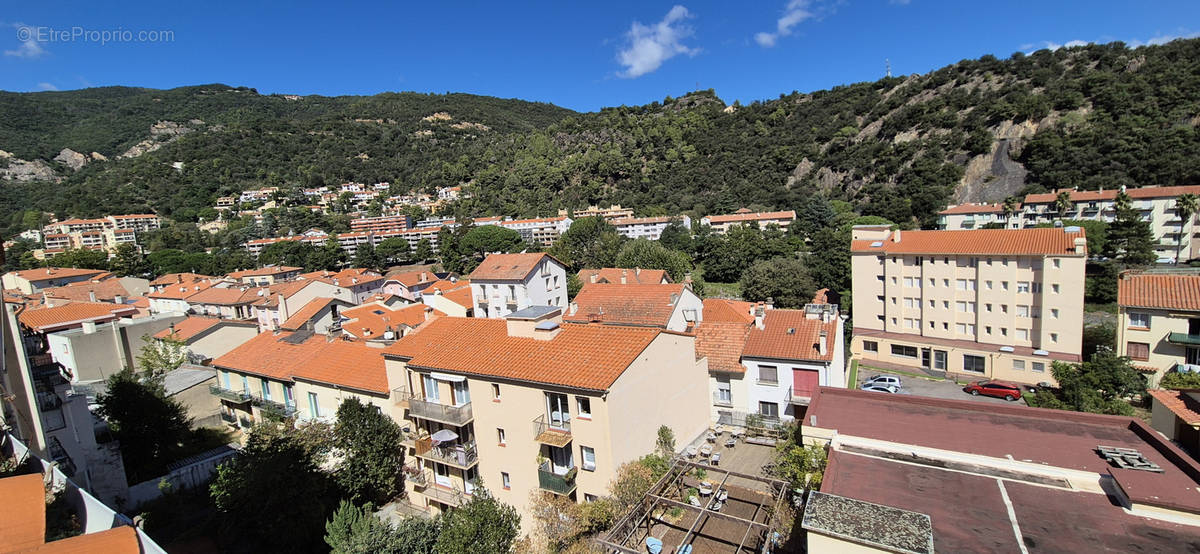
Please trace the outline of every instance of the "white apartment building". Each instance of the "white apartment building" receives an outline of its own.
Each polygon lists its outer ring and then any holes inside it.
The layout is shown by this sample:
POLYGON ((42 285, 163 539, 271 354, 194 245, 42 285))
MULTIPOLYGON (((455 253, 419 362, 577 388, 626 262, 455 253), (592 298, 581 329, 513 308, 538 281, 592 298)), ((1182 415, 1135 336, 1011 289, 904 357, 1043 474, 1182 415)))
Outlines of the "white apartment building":
POLYGON ((854 337, 851 349, 854 356, 875 367, 915 367, 964 377, 985 377, 1020 383, 1055 382, 1049 370, 1053 361, 1080 362, 1086 249, 1084 231, 1078 227, 1002 230, 936 231, 901 231, 882 226, 856 226, 853 232, 852 251, 854 337))
POLYGON ((615 219, 611 221, 618 233, 631 239, 645 238, 651 240, 658 240, 663 230, 673 222, 677 221, 690 231, 691 227, 691 220, 687 215, 675 217, 665 216, 660 217, 630 218, 615 219))
POLYGON ((612 205, 607 208, 603 208, 593 205, 585 209, 573 210, 559 209, 558 216, 571 216, 575 218, 590 217, 601 217, 609 220, 620 219, 624 219, 633 217, 633 209, 629 208, 624 208, 619 205, 612 205))
POLYGON ((782 229, 786 230, 795 219, 796 215, 794 210, 767 212, 753 212, 743 207, 732 214, 720 215, 712 215, 701 218, 700 223, 711 227, 713 232, 717 234, 725 234, 730 227, 737 225, 756 225, 761 229, 765 229, 772 224, 778 225, 782 229))
POLYGON ((570 217, 560 216, 559 217, 513 220, 500 221, 499 226, 518 231, 524 241, 533 244, 539 244, 543 246, 551 246, 564 233, 568 230, 573 221, 570 217))
POLYGON ((552 256, 542 253, 516 253, 512 254, 490 254, 470 275, 471 288, 474 307, 474 317, 489 318, 502 318, 513 312, 534 306, 557 306, 565 311, 567 307, 566 267, 552 256))

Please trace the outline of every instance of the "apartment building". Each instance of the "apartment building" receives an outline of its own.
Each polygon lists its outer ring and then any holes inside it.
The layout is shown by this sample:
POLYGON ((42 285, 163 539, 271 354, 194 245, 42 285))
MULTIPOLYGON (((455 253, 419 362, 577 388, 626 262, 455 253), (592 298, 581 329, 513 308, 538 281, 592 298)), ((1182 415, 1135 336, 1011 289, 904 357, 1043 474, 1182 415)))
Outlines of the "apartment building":
POLYGON ((151 214, 128 214, 126 215, 114 215, 105 217, 111 222, 113 228, 120 230, 130 230, 140 232, 154 230, 161 228, 161 220, 157 215, 151 214))
POLYGON ((882 226, 858 226, 853 229, 852 260, 854 337, 851 352, 865 363, 880 366, 916 367, 969 378, 985 377, 1020 383, 1055 382, 1049 370, 1053 361, 1080 362, 1086 250, 1084 231, 1078 227, 955 231, 901 231, 882 226))
POLYGON ((61 365, 72 383, 90 385, 98 383, 125 369, 136 369, 141 359, 142 349, 145 344, 143 337, 150 336, 185 320, 184 314, 156 314, 148 317, 124 317, 99 324, 94 320, 74 328, 45 333, 46 348, 55 361, 61 365))
POLYGON ((153 214, 131 214, 125 215, 108 216, 97 219, 70 219, 49 224, 43 228, 44 236, 45 255, 52 255, 66 249, 81 248, 111 250, 122 244, 137 244, 137 233, 161 228, 161 219, 153 214))
MULTIPOLYGON (((951 206, 939 213, 939 228, 947 230, 980 228, 987 223, 997 222, 1004 223, 1007 228, 1028 228, 1062 219, 1091 220, 1112 222, 1116 216, 1115 201, 1122 189, 1087 191, 1063 189, 1054 192, 1027 195, 1019 205, 1012 217, 1005 217, 1002 204, 968 204, 951 206), (1063 192, 1070 193, 1071 211, 1059 215, 1056 203, 1058 195, 1063 192)), ((1185 222, 1180 219, 1175 208, 1175 199, 1184 194, 1200 194, 1200 186, 1151 187, 1123 188, 1132 201, 1133 207, 1141 212, 1142 218, 1150 224, 1152 232, 1157 241, 1155 249, 1161 262, 1173 262, 1180 251, 1184 260, 1200 256, 1200 236, 1197 236, 1196 215, 1185 222), (1182 235, 1182 248, 1178 245, 1182 235)))
POLYGON ((1166 372, 1200 372, 1200 271, 1181 269, 1177 270, 1153 270, 1137 272, 1123 272, 1118 279, 1117 351, 1119 355, 1131 357, 1136 368, 1146 373, 1150 386, 1155 386, 1166 372))
POLYGON ((527 309, 504 319, 442 317, 385 349, 388 381, 415 434, 406 444, 414 461, 407 471, 408 502, 436 514, 465 503, 481 481, 496 498, 519 509, 529 532, 531 493, 538 491, 584 502, 604 496, 618 466, 653 451, 659 425, 670 427, 682 443, 700 435, 710 425, 705 415, 707 388, 693 353, 693 337, 656 328, 561 324, 560 309, 527 309))
POLYGON ((655 217, 614 219, 610 221, 619 234, 631 239, 645 238, 649 240, 659 240, 664 229, 673 222, 678 222, 690 231, 691 227, 691 218, 685 215, 675 217, 669 216, 655 217))
POLYGON ((571 323, 641 326, 649 326, 681 332, 689 331, 702 320, 703 302, 686 284, 636 284, 586 283, 573 300, 563 321, 571 323))
POLYGON ((700 223, 711 227, 713 232, 717 234, 725 234, 730 227, 737 225, 756 225, 761 229, 765 229, 770 225, 774 224, 786 230, 795 219, 796 215, 794 210, 769 212, 753 212, 743 207, 732 214, 720 215, 712 215, 701 218, 700 223))
POLYGON ((382 216, 353 219, 351 222, 351 231, 362 232, 372 232, 398 230, 409 230, 412 226, 410 218, 406 215, 391 215, 387 216, 382 216))
POLYGON ((576 274, 580 283, 645 284, 664 284, 671 283, 671 279, 666 270, 634 268, 607 268, 593 269, 583 268, 576 274))
POLYGON ((301 274, 298 279, 317 281, 345 289, 349 294, 349 300, 356 304, 364 303, 368 298, 383 291, 384 285, 386 280, 384 276, 372 270, 360 268, 348 268, 340 271, 319 271, 301 274))
POLYGON ((91 280, 108 272, 99 270, 47 267, 34 269, 9 272, 5 274, 0 279, 3 283, 3 288, 20 290, 23 294, 33 294, 47 288, 58 287, 72 283, 91 280))
POLYGON ((229 278, 246 284, 264 286, 293 279, 299 276, 303 269, 299 267, 281 266, 276 266, 270 265, 261 268, 232 272, 228 274, 229 278))
POLYGON ((610 207, 604 208, 594 206, 589 206, 585 209, 572 210, 558 209, 558 216, 562 217, 569 216, 574 218, 591 217, 601 217, 608 220, 632 218, 634 213, 633 209, 629 208, 624 208, 619 205, 610 205, 610 207))
POLYGON ((564 264, 548 254, 540 253, 516 253, 512 254, 491 254, 471 273, 470 278, 475 318, 499 318, 531 306, 556 306, 563 309, 567 308, 566 270, 564 264))
POLYGON ((153 335, 153 339, 164 340, 168 339, 181 342, 191 356, 201 361, 214 359, 227 353, 257 335, 260 331, 255 323, 198 316, 188 316, 180 321, 176 321, 153 335))
POLYGON ((525 242, 549 247, 554 244, 562 234, 568 230, 573 221, 570 217, 560 216, 558 217, 512 220, 506 220, 499 222, 500 226, 517 231, 525 242))
POLYGON ((411 302, 415 302, 421 298, 421 292, 439 279, 436 273, 426 270, 417 270, 392 273, 386 276, 383 288, 383 293, 399 296, 411 302))

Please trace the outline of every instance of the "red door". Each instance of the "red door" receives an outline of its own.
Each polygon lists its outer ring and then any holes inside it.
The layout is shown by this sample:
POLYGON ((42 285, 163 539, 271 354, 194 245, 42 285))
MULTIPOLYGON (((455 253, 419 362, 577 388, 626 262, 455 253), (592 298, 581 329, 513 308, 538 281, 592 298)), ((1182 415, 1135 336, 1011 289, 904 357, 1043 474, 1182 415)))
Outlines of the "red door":
POLYGON ((793 396, 808 397, 812 396, 819 384, 819 372, 815 370, 797 369, 793 369, 793 396))

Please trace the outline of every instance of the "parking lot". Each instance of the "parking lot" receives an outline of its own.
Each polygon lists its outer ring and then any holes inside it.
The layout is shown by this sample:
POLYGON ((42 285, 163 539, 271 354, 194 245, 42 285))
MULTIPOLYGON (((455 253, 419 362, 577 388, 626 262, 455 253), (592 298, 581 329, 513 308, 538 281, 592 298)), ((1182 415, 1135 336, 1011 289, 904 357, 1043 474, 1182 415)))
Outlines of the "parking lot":
POLYGON ((1002 399, 984 396, 973 396, 963 392, 961 385, 949 380, 941 381, 894 373, 867 367, 860 367, 858 373, 858 384, 875 375, 894 375, 900 377, 902 381, 902 394, 958 400, 972 400, 982 402, 1019 405, 1025 405, 1023 399, 1010 403, 1002 399))

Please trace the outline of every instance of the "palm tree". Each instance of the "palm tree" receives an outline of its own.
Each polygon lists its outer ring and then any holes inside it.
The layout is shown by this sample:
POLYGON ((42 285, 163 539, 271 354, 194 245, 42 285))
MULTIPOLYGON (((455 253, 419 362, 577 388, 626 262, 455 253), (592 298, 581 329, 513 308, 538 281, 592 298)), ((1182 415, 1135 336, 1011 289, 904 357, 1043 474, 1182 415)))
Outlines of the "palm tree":
POLYGON ((1180 196, 1176 199, 1175 208, 1180 221, 1180 231, 1177 240, 1177 252, 1176 263, 1177 265, 1182 254, 1182 244, 1184 236, 1184 228, 1200 207, 1200 197, 1194 194, 1188 193, 1180 196))
POLYGON ((1004 201, 1002 209, 1006 222, 1006 226, 1012 226, 1008 224, 1017 209, 1017 200, 1015 197, 1009 196, 1004 201))
POLYGON ((1059 192, 1055 200, 1055 206, 1058 213, 1059 221, 1063 220, 1065 215, 1071 210, 1073 205, 1071 199, 1071 191, 1065 190, 1059 192))

